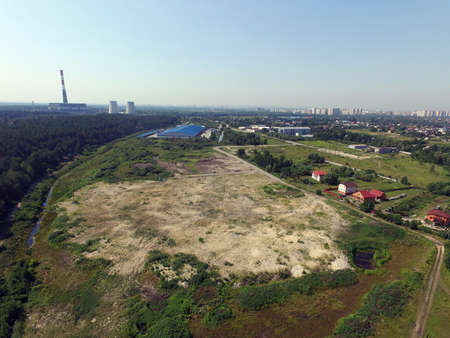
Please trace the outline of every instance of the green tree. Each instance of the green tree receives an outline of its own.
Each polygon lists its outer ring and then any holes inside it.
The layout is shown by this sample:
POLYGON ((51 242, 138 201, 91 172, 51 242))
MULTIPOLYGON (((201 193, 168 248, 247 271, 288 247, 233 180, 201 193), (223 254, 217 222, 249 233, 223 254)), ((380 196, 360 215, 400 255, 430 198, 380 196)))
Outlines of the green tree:
POLYGON ((338 185, 339 183, 339 178, 336 174, 332 173, 327 173, 324 178, 324 182, 330 185, 338 185))
POLYGON ((239 150, 238 148, 237 155, 242 158, 246 157, 246 154, 245 149, 241 148, 239 150))
POLYGON ((407 176, 405 176, 401 178, 401 184, 408 185, 409 183, 407 176))

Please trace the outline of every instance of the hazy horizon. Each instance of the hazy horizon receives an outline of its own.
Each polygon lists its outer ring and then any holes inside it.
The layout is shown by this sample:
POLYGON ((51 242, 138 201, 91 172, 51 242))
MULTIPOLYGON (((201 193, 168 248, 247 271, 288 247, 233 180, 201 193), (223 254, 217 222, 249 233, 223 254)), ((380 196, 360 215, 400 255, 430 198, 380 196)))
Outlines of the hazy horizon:
POLYGON ((281 4, 268 1, 222 1, 167 2, 157 1, 124 3, 116 1, 39 2, 25 1, 18 3, 6 0, 0 3, 0 28, 5 37, 0 55, 0 102, 61 102, 59 69, 64 69, 69 102, 84 102, 94 104, 107 104, 108 100, 134 101, 139 105, 170 106, 245 106, 300 107, 315 106, 364 107, 403 111, 422 109, 450 110, 450 91, 449 28, 450 2, 434 1, 432 5, 422 1, 337 2, 333 1, 286 1, 281 4))

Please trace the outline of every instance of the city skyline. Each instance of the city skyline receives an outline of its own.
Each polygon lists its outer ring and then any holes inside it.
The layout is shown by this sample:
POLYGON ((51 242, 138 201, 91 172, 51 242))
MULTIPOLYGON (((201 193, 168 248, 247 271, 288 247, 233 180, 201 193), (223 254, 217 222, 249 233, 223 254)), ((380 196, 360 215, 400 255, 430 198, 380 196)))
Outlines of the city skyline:
POLYGON ((175 106, 187 106, 356 107, 401 111, 430 110, 448 110, 450 106, 450 68, 448 39, 450 28, 445 24, 450 11, 450 3, 443 1, 434 2, 432 7, 421 1, 361 3, 354 1, 342 3, 326 2, 285 2, 281 5, 263 1, 242 3, 235 1, 210 4, 204 1, 190 3, 179 1, 123 4, 103 1, 68 3, 49 1, 44 3, 3 1, 0 5, 0 28, 6 37, 5 48, 0 55, 0 102, 62 102, 58 70, 64 69, 69 102, 76 103, 106 104, 111 100, 122 102, 135 101, 138 106, 144 104, 175 106))

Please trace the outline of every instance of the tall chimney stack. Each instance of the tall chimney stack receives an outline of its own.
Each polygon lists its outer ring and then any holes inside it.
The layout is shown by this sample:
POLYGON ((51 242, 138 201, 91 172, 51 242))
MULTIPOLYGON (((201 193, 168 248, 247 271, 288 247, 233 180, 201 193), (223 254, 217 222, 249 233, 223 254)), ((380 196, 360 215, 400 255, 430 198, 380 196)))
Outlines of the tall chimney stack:
POLYGON ((61 81, 62 87, 63 103, 66 104, 68 103, 67 95, 65 86, 64 79, 63 70, 60 70, 61 81))

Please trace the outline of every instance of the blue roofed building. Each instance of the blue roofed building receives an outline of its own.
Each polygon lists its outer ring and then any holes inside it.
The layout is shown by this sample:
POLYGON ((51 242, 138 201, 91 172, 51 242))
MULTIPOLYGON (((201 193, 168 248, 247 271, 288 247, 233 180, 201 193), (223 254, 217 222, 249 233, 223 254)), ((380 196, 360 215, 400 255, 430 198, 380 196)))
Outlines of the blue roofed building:
POLYGON ((197 125, 187 124, 189 125, 182 125, 169 129, 166 130, 160 133, 158 133, 158 137, 161 138, 190 138, 198 136, 203 132, 205 128, 203 126, 197 125))

